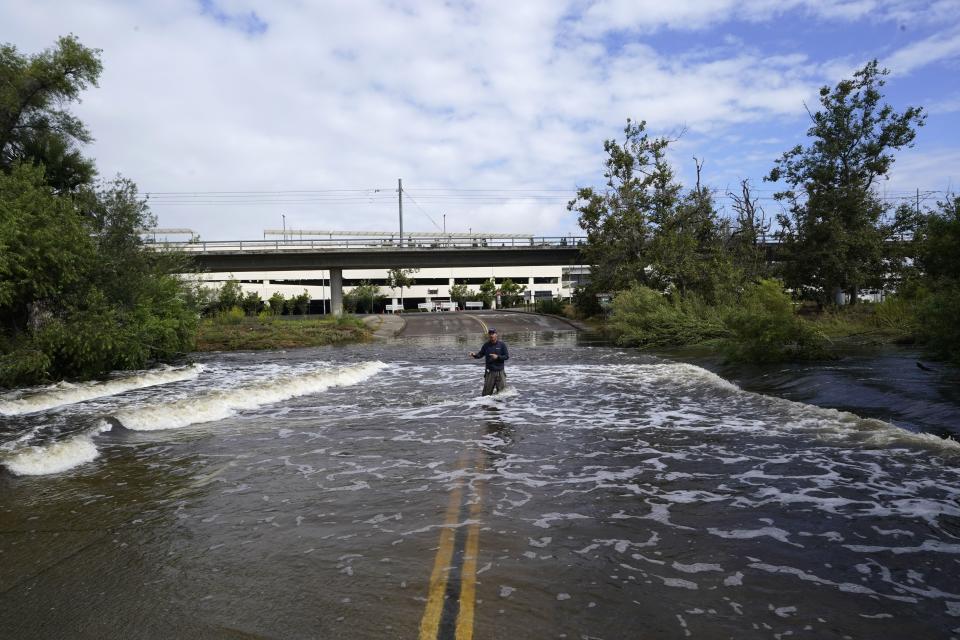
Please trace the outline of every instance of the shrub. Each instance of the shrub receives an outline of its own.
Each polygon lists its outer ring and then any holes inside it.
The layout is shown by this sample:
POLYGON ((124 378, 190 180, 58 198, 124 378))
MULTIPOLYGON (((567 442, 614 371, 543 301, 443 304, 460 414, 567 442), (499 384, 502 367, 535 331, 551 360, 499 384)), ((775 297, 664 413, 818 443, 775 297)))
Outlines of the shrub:
POLYGON ((240 305, 244 312, 248 316, 256 316, 260 310, 262 305, 262 301, 258 293, 254 292, 248 292, 243 298, 240 305))
POLYGON ((724 336, 728 333, 716 308, 708 306, 694 296, 681 297, 677 294, 667 296, 643 286, 635 284, 629 289, 618 293, 614 298, 610 326, 618 344, 625 346, 655 347, 689 345, 724 336))
POLYGON ((927 346, 932 355, 955 362, 960 364, 960 283, 942 286, 918 303, 917 312, 918 336, 927 346))
POLYGON ((241 323, 245 315, 243 310, 240 308, 235 306, 228 310, 222 312, 216 317, 216 321, 218 324, 231 325, 236 325, 241 323))
POLYGON ((906 336, 915 334, 917 328, 916 301, 899 296, 891 296, 874 306, 873 324, 883 330, 893 332, 906 336))
POLYGON ((596 296, 596 293, 590 286, 578 287, 574 290, 572 298, 572 303, 577 315, 582 318, 587 318, 599 316, 603 315, 603 310, 596 296))
POLYGON ((564 315, 564 311, 565 305, 563 301, 559 299, 547 299, 536 301, 535 306, 536 311, 540 313, 555 315, 564 315))
POLYGON ((229 280, 223 284, 218 293, 218 302, 217 306, 220 311, 227 311, 242 304, 243 294, 240 284, 233 280, 229 280))
POLYGON ((822 333, 796 315, 791 300, 779 282, 774 280, 763 280, 745 289, 738 305, 726 312, 725 323, 730 335, 722 342, 722 349, 729 360, 758 363, 816 359, 827 357, 826 340, 822 333))
POLYGON ((281 315, 283 312, 286 305, 286 300, 283 294, 279 292, 275 292, 268 300, 269 306, 269 313, 273 315, 281 315))

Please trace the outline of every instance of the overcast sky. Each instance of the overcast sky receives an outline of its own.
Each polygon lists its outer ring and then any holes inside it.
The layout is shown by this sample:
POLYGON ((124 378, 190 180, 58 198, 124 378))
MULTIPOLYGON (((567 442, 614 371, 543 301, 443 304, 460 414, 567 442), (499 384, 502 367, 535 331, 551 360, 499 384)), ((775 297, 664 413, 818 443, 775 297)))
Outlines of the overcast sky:
POLYGON ((0 38, 29 54, 51 46, 58 36, 74 32, 85 45, 101 49, 104 69, 99 88, 90 89, 75 109, 97 138, 86 151, 96 159, 102 176, 123 173, 148 193, 161 226, 194 228, 205 239, 260 238, 265 228, 295 228, 392 231, 397 225, 396 181, 404 178, 406 230, 431 231, 446 222, 447 229, 561 234, 579 231, 565 204, 578 186, 602 182, 603 139, 620 136, 626 119, 646 120, 654 134, 686 131, 671 153, 679 176, 691 180, 694 155, 705 160, 704 179, 722 194, 746 176, 767 196, 773 187, 760 181, 777 156, 803 139, 809 122, 803 103, 815 104, 817 87, 835 82, 874 57, 892 70, 886 97, 896 108, 922 104, 930 115, 913 148, 900 153, 890 181, 882 185, 890 198, 919 189, 930 199, 960 182, 960 0, 917 2, 897 0, 641 0, 469 2, 177 0, 164 2, 0 0, 0 38))

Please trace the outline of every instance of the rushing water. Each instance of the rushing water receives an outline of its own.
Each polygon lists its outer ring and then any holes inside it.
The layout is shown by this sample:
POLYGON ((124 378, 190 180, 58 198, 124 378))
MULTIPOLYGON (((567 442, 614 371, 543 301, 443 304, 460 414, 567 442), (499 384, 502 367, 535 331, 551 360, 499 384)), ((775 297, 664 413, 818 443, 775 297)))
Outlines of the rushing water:
POLYGON ((766 638, 960 638, 960 447, 955 442, 842 412, 747 392, 704 369, 600 346, 580 345, 571 334, 510 336, 509 392, 495 398, 477 398, 482 370, 464 355, 478 345, 449 338, 268 354, 217 354, 193 365, 92 384, 23 391, 0 399, 0 564, 0 635, 12 637, 157 637, 410 638, 418 635, 450 494, 460 486, 468 495, 469 510, 452 528, 479 524, 474 630, 476 638, 766 638))

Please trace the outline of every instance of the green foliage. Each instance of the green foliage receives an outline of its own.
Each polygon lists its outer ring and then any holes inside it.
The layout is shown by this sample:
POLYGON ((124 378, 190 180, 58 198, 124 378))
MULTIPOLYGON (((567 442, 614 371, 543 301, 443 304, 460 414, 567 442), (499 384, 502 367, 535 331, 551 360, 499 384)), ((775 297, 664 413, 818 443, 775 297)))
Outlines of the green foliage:
POLYGON ((495 293, 497 288, 494 280, 492 278, 482 283, 479 287, 479 292, 476 296, 476 299, 483 302, 486 308, 491 308, 495 298, 495 293))
POLYGON ((517 305, 523 297, 523 294, 526 290, 526 285, 521 285, 513 282, 511 278, 505 278, 500 285, 500 298, 502 306, 509 308, 517 305))
POLYGON ((917 318, 918 336, 934 356, 960 364, 960 282, 939 287, 923 300, 917 309, 917 318))
POLYGON ((833 88, 823 87, 820 91, 821 109, 812 115, 813 122, 807 134, 813 140, 807 148, 799 145, 784 153, 766 179, 785 182, 788 188, 774 196, 787 204, 788 210, 779 216, 782 258, 786 285, 794 290, 814 297, 822 303, 832 303, 837 292, 847 291, 853 302, 860 287, 880 287, 890 269, 883 243, 909 223, 901 216, 891 224, 882 220, 889 207, 880 199, 874 188, 877 182, 888 174, 894 160, 893 151, 910 146, 925 117, 920 108, 908 107, 900 114, 881 102, 885 75, 889 73, 874 60, 833 88))
POLYGON ((384 297, 379 287, 367 281, 363 281, 361 284, 353 288, 348 294, 344 296, 344 306, 346 310, 352 313, 375 313, 382 308, 382 304, 384 297))
POLYGON ((537 300, 535 304, 536 312, 553 315, 564 315, 565 305, 563 301, 559 299, 552 299, 537 300))
POLYGON ((451 299, 459 304, 462 309, 466 301, 475 299, 475 295, 466 284, 455 284, 449 288, 449 294, 451 299))
POLYGON ((646 122, 636 123, 628 119, 622 144, 612 139, 604 141, 604 149, 607 154, 605 165, 606 190, 601 192, 591 188, 580 188, 575 199, 568 203, 568 209, 578 213, 580 226, 587 232, 588 240, 582 250, 591 266, 591 276, 598 289, 609 291, 625 289, 635 282, 647 283, 646 270, 649 264, 647 248, 654 226, 654 220, 675 206, 681 187, 674 182, 673 172, 666 159, 666 152, 669 142, 666 138, 651 138, 646 132, 646 122))
POLYGON ((625 346, 658 347, 695 344, 716 338, 726 336, 728 332, 716 307, 712 307, 693 295, 683 296, 676 294, 667 296, 642 285, 635 284, 630 288, 620 292, 614 298, 611 318, 609 327, 618 344, 625 346))
POLYGON ((797 316, 794 311, 791 299, 784 291, 781 283, 774 280, 763 280, 745 290, 739 302, 727 312, 724 321, 729 333, 722 343, 722 349, 729 360, 756 363, 819 359, 827 356, 825 337, 814 327, 797 316))
POLYGON ((224 283, 221 287, 218 294, 218 301, 217 308, 221 311, 226 311, 236 307, 240 307, 243 299, 243 292, 239 283, 231 279, 224 283))
POLYGON ((203 289, 181 281, 175 274, 185 272, 183 256, 144 248, 139 233, 156 222, 131 181, 121 178, 93 185, 94 165, 81 156, 77 146, 91 139, 86 128, 65 109, 89 84, 95 84, 100 72, 99 53, 81 46, 73 36, 59 40, 56 48, 30 58, 22 56, 11 46, 0 47, 0 298, 0 385, 32 384, 56 378, 93 378, 114 369, 142 368, 157 360, 166 360, 192 348, 203 289))
POLYGON ((246 315, 242 308, 235 306, 226 310, 219 312, 215 319, 216 324, 225 325, 237 325, 241 323, 246 315))
POLYGON ((89 233, 69 199, 56 196, 45 183, 42 169, 26 165, 16 165, 10 175, 0 173, 0 321, 3 327, 14 327, 23 331, 31 322, 35 324, 66 298, 75 301, 79 296, 95 256, 89 233))
POLYGON ((257 292, 249 292, 241 299, 241 307, 247 316, 256 316, 262 307, 263 302, 257 292))
POLYGON ((579 318, 589 318, 603 315, 604 311, 599 302, 596 296, 596 292, 592 284, 575 288, 572 297, 572 304, 579 318))
POLYGON ((308 313, 311 297, 308 291, 304 289, 304 292, 296 296, 291 296, 288 301, 287 306, 289 313, 297 315, 305 315, 308 313))
POLYGON ((275 316, 281 315, 283 312, 286 305, 286 300, 282 293, 276 291, 268 300, 269 308, 269 313, 275 316))
POLYGON ((904 296, 891 296, 875 306, 872 320, 874 325, 881 330, 901 336, 914 336, 917 332, 916 301, 904 296))
POLYGON ((79 99, 81 92, 91 85, 96 85, 101 72, 100 51, 84 47, 73 35, 59 38, 56 47, 32 56, 23 56, 11 45, 0 45, 0 171, 10 173, 17 164, 30 163, 45 167, 48 184, 57 192, 68 192, 90 183, 96 174, 93 163, 81 155, 77 145, 92 141, 92 137, 82 122, 64 107, 79 99))

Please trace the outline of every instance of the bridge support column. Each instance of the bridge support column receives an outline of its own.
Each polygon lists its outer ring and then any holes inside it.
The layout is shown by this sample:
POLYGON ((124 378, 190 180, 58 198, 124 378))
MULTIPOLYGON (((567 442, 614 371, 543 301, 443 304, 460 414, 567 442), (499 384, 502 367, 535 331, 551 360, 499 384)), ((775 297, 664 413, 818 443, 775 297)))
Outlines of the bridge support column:
POLYGON ((343 315, 343 298, 342 275, 342 269, 332 267, 329 271, 331 315, 343 315))

